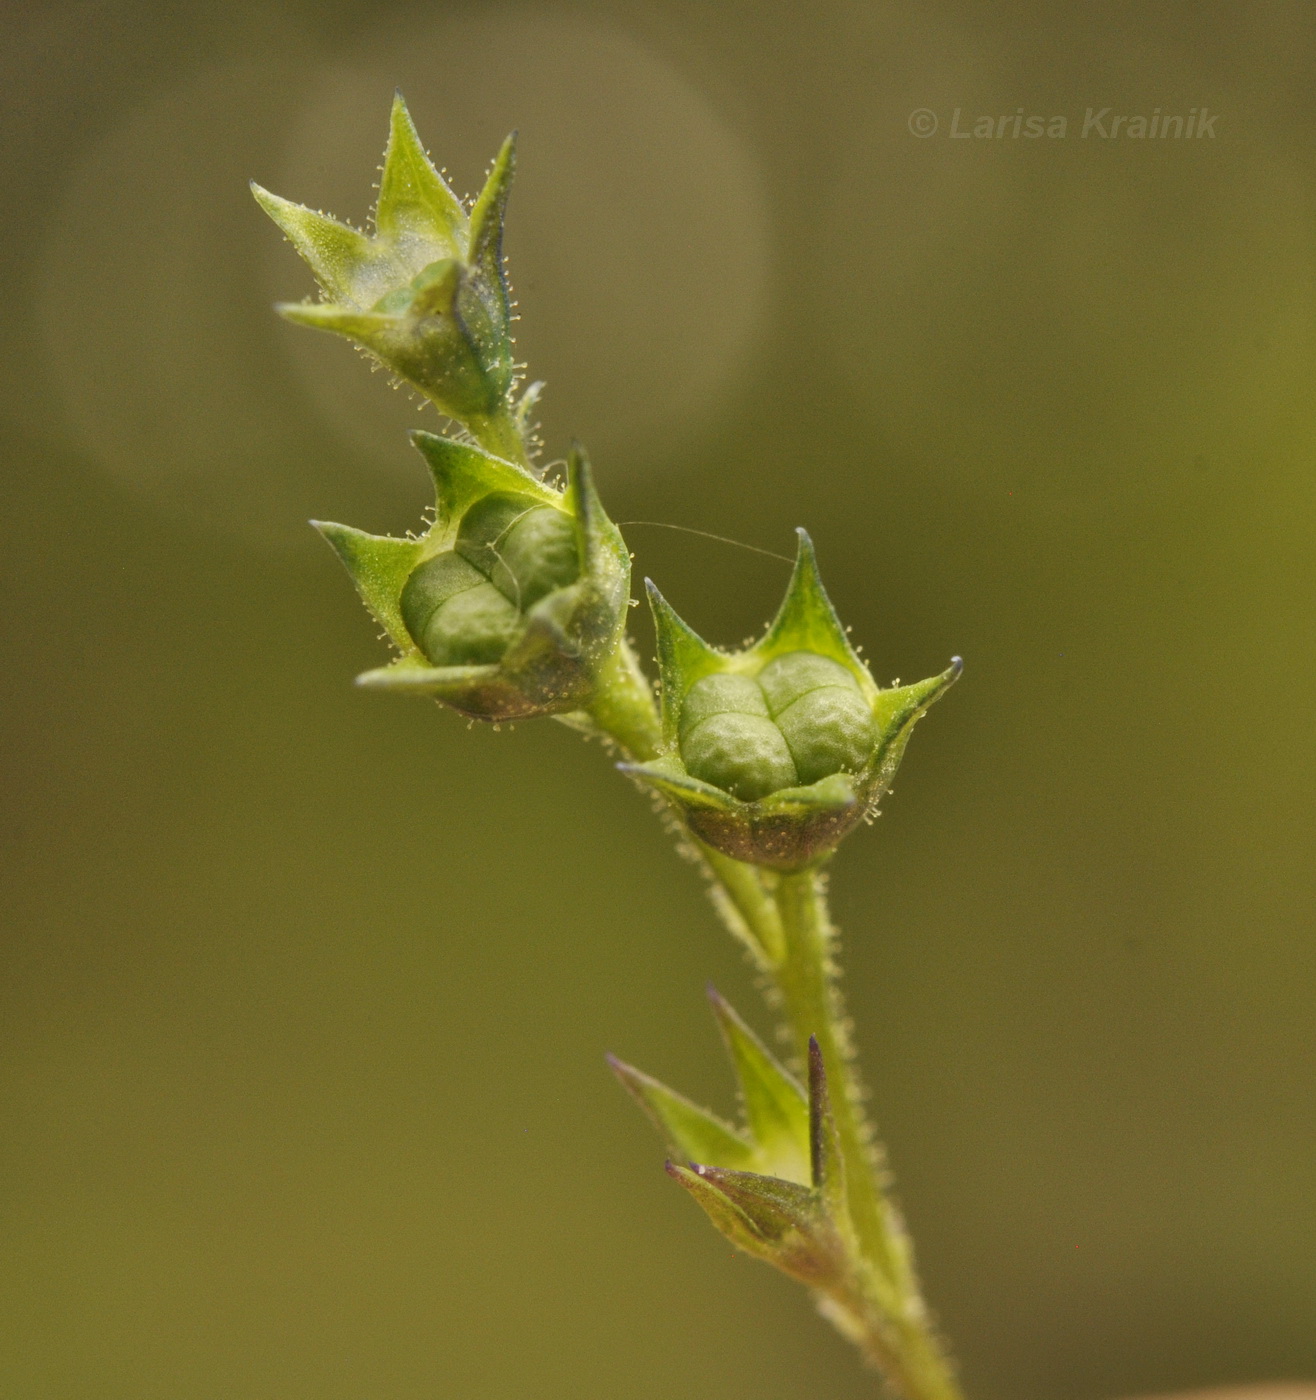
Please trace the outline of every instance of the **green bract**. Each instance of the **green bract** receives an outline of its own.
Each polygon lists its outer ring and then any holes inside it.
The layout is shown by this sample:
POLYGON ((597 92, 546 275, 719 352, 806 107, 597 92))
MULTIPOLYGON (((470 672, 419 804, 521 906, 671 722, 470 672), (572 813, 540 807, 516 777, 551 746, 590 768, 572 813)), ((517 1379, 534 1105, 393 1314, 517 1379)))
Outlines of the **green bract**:
POLYGON ((665 794, 681 811, 691 829, 709 845, 739 860, 784 869, 804 868, 829 854, 845 834, 875 808, 895 773, 914 723, 961 673, 958 657, 944 673, 913 685, 880 690, 852 648, 821 583, 810 538, 801 530, 795 568, 779 613, 759 643, 734 654, 712 649, 679 618, 651 583, 648 587, 658 636, 664 750, 657 760, 624 768, 665 794))
POLYGON ((569 457, 567 490, 560 492, 521 468, 470 445, 418 431, 411 438, 426 458, 436 487, 436 519, 423 537, 403 539, 370 535, 343 525, 315 522, 349 570, 365 603, 402 653, 390 666, 363 674, 360 685, 434 696, 473 718, 496 720, 562 713, 585 707, 592 698, 598 667, 617 645, 623 625, 629 587, 629 554, 598 500, 587 461, 578 447, 569 457))
POLYGON ((511 397, 514 379, 510 296, 502 258, 503 223, 514 163, 514 139, 509 136, 469 214, 427 157, 400 94, 395 99, 371 237, 328 216, 272 194, 253 183, 253 194, 315 273, 325 299, 320 303, 283 304, 278 309, 290 320, 346 336, 360 344, 395 373, 417 387, 445 413, 467 426, 477 439, 501 455, 518 457, 521 449, 511 397))
POLYGON ((845 1194, 845 1175, 822 1055, 815 1039, 809 1043, 807 1090, 801 1086, 715 991, 710 996, 740 1085, 744 1127, 735 1127, 628 1064, 609 1056, 611 1067, 663 1136, 672 1155, 666 1166, 670 1175, 691 1193, 717 1228, 735 1245, 811 1286, 842 1321, 860 1327, 871 1307, 847 1257, 855 1234, 845 1194))

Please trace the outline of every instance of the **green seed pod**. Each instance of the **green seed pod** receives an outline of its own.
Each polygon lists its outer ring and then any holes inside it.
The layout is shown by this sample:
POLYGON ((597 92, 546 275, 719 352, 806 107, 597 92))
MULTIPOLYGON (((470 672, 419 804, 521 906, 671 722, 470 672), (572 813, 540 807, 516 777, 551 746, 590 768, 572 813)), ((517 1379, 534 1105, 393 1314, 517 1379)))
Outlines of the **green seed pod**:
POLYGON ((501 660, 519 625, 519 613, 479 572, 454 552, 444 552, 420 564, 409 577, 400 597, 400 609, 410 635, 429 661, 438 666, 486 664, 501 660))
POLYGON ((519 613, 493 585, 486 581, 452 598, 435 612, 426 631, 424 650, 428 659, 438 666, 478 666, 500 662, 520 628, 522 619, 519 613))
POLYGON ((498 546, 499 562, 490 578, 522 610, 528 609, 549 593, 575 582, 580 572, 579 552, 573 523, 565 511, 537 505, 517 519, 498 546))
POLYGON ((412 438, 431 466, 437 500, 434 524, 420 539, 377 537, 336 524, 319 526, 351 573, 362 598, 402 653, 395 663, 358 678, 368 687, 435 696, 471 717, 496 720, 565 713, 586 707, 593 695, 596 674, 620 639, 629 589, 629 556, 618 532, 602 511, 583 452, 572 451, 566 492, 555 490, 524 470, 472 446, 418 432, 412 438))
POLYGON ((762 639, 741 653, 728 654, 710 647, 686 626, 650 584, 662 675, 664 750, 656 760, 622 767, 667 796, 700 840, 741 861, 782 869, 799 869, 826 859, 849 831, 872 812, 890 785, 914 723, 960 674, 958 658, 945 673, 911 686, 880 690, 852 648, 823 588, 808 536, 801 530, 799 556, 780 611, 762 639))
POLYGON ((824 655, 802 650, 787 653, 769 662, 757 677, 772 715, 776 716, 809 692, 824 687, 842 687, 858 693, 859 687, 855 675, 846 667, 824 655))

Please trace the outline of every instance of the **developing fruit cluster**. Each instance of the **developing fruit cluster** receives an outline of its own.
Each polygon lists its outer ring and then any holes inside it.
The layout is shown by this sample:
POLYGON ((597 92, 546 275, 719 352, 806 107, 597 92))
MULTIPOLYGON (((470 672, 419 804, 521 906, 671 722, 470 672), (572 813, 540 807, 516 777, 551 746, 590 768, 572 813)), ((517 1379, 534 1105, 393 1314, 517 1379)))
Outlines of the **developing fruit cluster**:
POLYGON ((738 653, 718 650, 696 636, 650 584, 661 680, 658 702, 625 637, 631 556, 602 507, 583 450, 569 453, 565 488, 544 477, 527 452, 526 421, 541 385, 519 391, 501 235, 515 157, 510 137, 469 209, 429 162, 401 98, 396 98, 370 234, 254 187, 257 199, 316 274, 324 299, 279 307, 288 320, 348 337, 459 425, 457 434, 412 433, 435 484, 434 517, 418 535, 377 536, 340 524, 318 523, 397 653, 392 662, 357 678, 366 687, 433 697, 471 718, 493 721, 549 715, 614 741, 629 760, 619 766, 660 795, 697 841, 732 923, 782 996, 809 1079, 802 1085, 716 994, 713 1005, 741 1086, 744 1123, 727 1123, 633 1067, 615 1061, 615 1071, 660 1129, 674 1155, 667 1168, 732 1243, 808 1284, 826 1315, 890 1376, 895 1391, 929 1400, 956 1400, 957 1392, 926 1324, 899 1218, 883 1198, 846 1055, 818 868, 888 790, 914 724, 959 674, 960 664, 917 684, 880 689, 852 647, 822 585, 809 536, 800 530, 798 556, 781 608, 761 639, 738 653), (834 1113, 826 1060, 841 1079, 834 1113))
POLYGON ((415 433, 436 487, 435 521, 420 538, 380 537, 332 523, 320 526, 399 653, 393 663, 359 677, 369 687, 432 696, 476 719, 501 720, 554 714, 615 734, 607 719, 626 707, 643 712, 630 752, 648 761, 622 765, 667 798, 700 840, 737 860, 789 870, 818 863, 875 807, 897 766, 913 723, 958 674, 958 666, 917 685, 880 690, 850 645, 819 579, 811 545, 802 531, 796 567, 778 616, 758 644, 727 654, 701 641, 651 588, 661 667, 661 742, 653 738, 652 696, 624 641, 630 560, 623 540, 598 501, 584 454, 573 450, 565 492, 543 480, 525 453, 525 420, 540 385, 516 396, 510 295, 502 253, 503 225, 515 159, 510 138, 469 210, 433 168, 400 98, 395 100, 371 234, 254 187, 257 198, 316 274, 325 300, 280 306, 286 318, 352 339, 462 426, 462 439, 415 433))

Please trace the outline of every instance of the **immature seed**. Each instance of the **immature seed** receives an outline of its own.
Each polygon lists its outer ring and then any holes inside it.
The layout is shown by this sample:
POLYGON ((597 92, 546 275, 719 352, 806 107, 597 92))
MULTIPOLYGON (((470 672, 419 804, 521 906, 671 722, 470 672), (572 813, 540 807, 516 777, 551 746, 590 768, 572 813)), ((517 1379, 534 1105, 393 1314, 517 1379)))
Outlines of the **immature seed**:
POLYGON ((438 666, 491 664, 500 660, 520 627, 520 617, 514 606, 473 566, 453 552, 443 553, 426 560, 413 571, 402 591, 400 608, 409 632, 431 664, 438 666))
POLYGON ((773 660, 758 677, 774 718, 787 743, 798 772, 800 782, 807 785, 841 771, 857 771, 870 759, 878 739, 870 707, 851 672, 838 662, 812 653, 794 652, 773 660))
POLYGON ((852 672, 834 660, 810 652, 795 652, 775 659, 755 678, 729 672, 705 676, 690 687, 683 700, 679 725, 679 747, 687 772, 746 801, 756 801, 782 788, 811 784, 840 771, 857 772, 870 760, 878 740, 871 710, 852 672))
POLYGON ((553 589, 569 585, 578 577, 580 568, 573 521, 566 513, 552 506, 542 505, 530 497, 512 493, 494 493, 477 502, 462 519, 455 550, 494 584, 504 596, 524 611, 553 589))
POLYGON ((692 775, 732 794, 743 801, 755 801, 783 788, 797 785, 796 770, 783 734, 769 718, 746 713, 724 712, 709 716, 691 730, 681 744, 681 752, 687 769, 692 775))

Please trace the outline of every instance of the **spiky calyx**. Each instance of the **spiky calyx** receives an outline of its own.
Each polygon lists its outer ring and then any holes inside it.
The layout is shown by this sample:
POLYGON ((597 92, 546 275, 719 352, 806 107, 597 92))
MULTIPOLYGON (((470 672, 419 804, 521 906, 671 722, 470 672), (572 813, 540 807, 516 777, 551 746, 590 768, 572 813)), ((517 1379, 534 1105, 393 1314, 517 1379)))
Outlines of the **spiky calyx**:
POLYGON ((472 446, 420 431, 411 436, 430 468, 436 492, 435 521, 421 537, 404 539, 370 535, 343 525, 315 522, 353 577, 361 597, 401 654, 391 665, 360 675, 357 683, 370 688, 433 696, 470 717, 495 721, 565 713, 589 705, 599 669, 620 640, 629 590, 629 554, 596 495, 587 458, 577 446, 568 462, 568 486, 563 493, 523 469, 472 446))
POLYGON ((958 657, 944 673, 909 686, 880 689, 852 647, 823 587, 809 535, 801 529, 796 564, 780 610, 762 638, 746 650, 727 654, 708 645, 681 620, 650 582, 648 588, 656 626, 662 686, 663 754, 648 763, 625 765, 627 771, 665 795, 680 812, 692 831, 710 846, 743 862, 786 870, 804 868, 828 856, 843 837, 871 811, 889 787, 915 722, 961 673, 958 657))
POLYGON ((395 100, 371 235, 252 184, 253 195, 313 270, 325 298, 319 303, 283 303, 277 308, 290 321, 346 336, 362 346, 398 376, 412 384, 492 451, 517 460, 522 455, 511 394, 515 378, 511 334, 511 301, 502 252, 504 216, 514 167, 514 137, 508 137, 469 213, 427 157, 400 93, 395 100))

